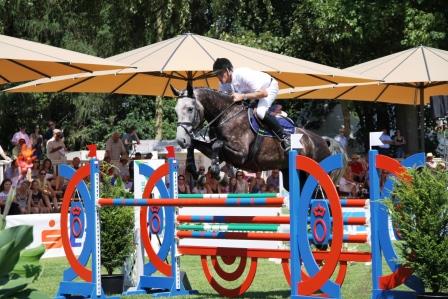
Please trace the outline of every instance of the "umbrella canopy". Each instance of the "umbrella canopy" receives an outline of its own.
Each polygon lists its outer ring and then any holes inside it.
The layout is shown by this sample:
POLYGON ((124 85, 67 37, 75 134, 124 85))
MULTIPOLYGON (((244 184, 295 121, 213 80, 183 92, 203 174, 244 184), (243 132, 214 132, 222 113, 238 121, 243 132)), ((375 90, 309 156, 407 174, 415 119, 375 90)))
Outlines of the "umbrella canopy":
POLYGON ((83 74, 35 81, 8 90, 8 92, 92 92, 168 96, 173 96, 169 84, 181 89, 186 87, 186 82, 190 81, 196 87, 205 87, 218 88, 218 81, 211 72, 214 61, 219 57, 225 57, 232 61, 234 67, 247 67, 268 73, 279 81, 280 88, 353 82, 371 82, 372 79, 335 68, 291 57, 227 42, 202 36, 188 33, 160 42, 111 57, 112 60, 135 67, 135 69, 127 69, 114 72, 97 72, 93 74, 83 74))
POLYGON ((103 70, 122 69, 128 67, 128 65, 84 54, 51 46, 39 43, 3 35, 0 35, 0 84, 33 80, 45 77, 47 78, 56 76, 103 70))
POLYGON ((312 88, 304 88, 284 89, 279 92, 279 98, 314 99, 323 99, 369 101, 399 104, 418 105, 424 103, 429 103, 430 96, 448 94, 448 51, 428 47, 420 46, 350 67, 344 70, 353 72, 365 76, 378 78, 384 81, 379 83, 341 84, 337 86, 331 84, 312 88))

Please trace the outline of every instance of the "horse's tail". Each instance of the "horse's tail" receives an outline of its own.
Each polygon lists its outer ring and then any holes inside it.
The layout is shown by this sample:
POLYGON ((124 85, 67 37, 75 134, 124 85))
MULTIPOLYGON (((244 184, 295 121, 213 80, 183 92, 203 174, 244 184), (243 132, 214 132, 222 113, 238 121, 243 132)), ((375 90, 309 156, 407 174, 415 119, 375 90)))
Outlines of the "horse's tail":
POLYGON ((332 155, 339 154, 343 155, 342 156, 343 162, 343 167, 337 170, 331 172, 330 176, 335 184, 338 184, 340 179, 344 174, 346 168, 348 164, 348 158, 347 154, 345 150, 339 142, 332 138, 324 136, 323 139, 325 140, 332 155))

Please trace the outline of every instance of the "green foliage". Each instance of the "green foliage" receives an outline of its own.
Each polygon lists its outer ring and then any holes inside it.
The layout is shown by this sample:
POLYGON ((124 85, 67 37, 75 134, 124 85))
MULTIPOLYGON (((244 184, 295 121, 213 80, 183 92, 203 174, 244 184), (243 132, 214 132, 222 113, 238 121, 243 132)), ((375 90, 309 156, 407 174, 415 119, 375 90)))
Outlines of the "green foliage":
POLYGON ((0 298, 49 298, 34 289, 30 288, 30 284, 38 278, 41 272, 41 267, 38 262, 45 251, 44 245, 38 247, 26 250, 24 249, 33 241, 33 227, 26 225, 21 225, 0 230, 0 298))
POLYGON ((421 45, 436 47, 438 47, 439 43, 446 38, 446 33, 443 28, 447 21, 444 13, 440 11, 426 12, 409 6, 406 11, 405 21, 406 25, 404 31, 404 38, 401 43, 405 46, 413 47, 421 45))
MULTIPOLYGON (((116 268, 122 266, 125 260, 132 252, 134 248, 133 230, 134 226, 134 215, 133 208, 129 207, 107 207, 100 210, 101 242, 101 260, 102 264, 106 269, 110 276, 116 268)), ((129 198, 133 195, 125 190, 123 182, 118 178, 114 185, 111 182, 111 178, 103 173, 103 182, 101 186, 101 197, 105 197, 118 198, 120 197, 129 198)))
MULTIPOLYGON (((20 0, 14 1, 0 0, 0 33, 33 40, 90 54, 107 57, 137 48, 187 32, 201 34, 329 65, 343 68, 421 44, 448 49, 448 38, 443 28, 448 28, 447 1, 431 1, 392 0, 388 1, 344 0, 304 0, 300 1, 244 0, 172 0, 160 1, 122 0, 110 1, 20 0)), ((44 128, 47 120, 53 119, 65 132, 67 146, 73 150, 83 149, 87 143, 103 144, 114 129, 122 132, 130 125, 135 125, 141 138, 154 138, 157 132, 155 126, 156 113, 154 97, 118 95, 74 94, 0 94, 0 143, 6 146, 20 124, 25 124, 29 133, 36 124, 44 128)), ((360 119, 360 139, 367 141, 368 132, 385 126, 394 127, 393 116, 394 107, 380 108, 371 103, 353 103, 351 109, 357 113, 360 119)), ((304 104, 300 101, 290 101, 284 108, 296 121, 311 115, 320 117, 326 108, 326 103, 304 104)), ((164 106, 162 122, 163 138, 174 138, 176 119, 170 102, 163 99, 164 106)))
POLYGON ((448 189, 448 175, 447 171, 432 170, 428 168, 411 171, 412 183, 408 183, 403 180, 396 182, 393 192, 393 199, 386 202, 391 211, 393 222, 398 227, 401 240, 399 244, 402 262, 406 266, 415 270, 416 275, 422 279, 425 286, 435 292, 448 288, 448 189))

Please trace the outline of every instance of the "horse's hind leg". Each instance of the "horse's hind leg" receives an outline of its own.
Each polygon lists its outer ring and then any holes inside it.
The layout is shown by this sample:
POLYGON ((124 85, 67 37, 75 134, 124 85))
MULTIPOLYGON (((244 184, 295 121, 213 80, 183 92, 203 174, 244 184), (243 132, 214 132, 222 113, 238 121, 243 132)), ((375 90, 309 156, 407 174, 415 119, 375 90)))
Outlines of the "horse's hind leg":
POLYGON ((212 176, 216 179, 220 180, 220 169, 219 162, 220 162, 219 158, 221 154, 224 144, 225 143, 221 140, 217 140, 213 143, 212 147, 211 166, 211 170, 212 176))

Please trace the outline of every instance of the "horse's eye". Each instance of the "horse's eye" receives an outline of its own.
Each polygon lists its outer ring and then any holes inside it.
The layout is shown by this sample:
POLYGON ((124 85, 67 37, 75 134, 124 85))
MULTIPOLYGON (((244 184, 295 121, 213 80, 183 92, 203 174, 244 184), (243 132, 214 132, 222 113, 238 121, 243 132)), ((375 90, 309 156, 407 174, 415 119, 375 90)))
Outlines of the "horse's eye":
POLYGON ((186 110, 190 113, 191 113, 195 110, 191 107, 190 107, 186 110))

